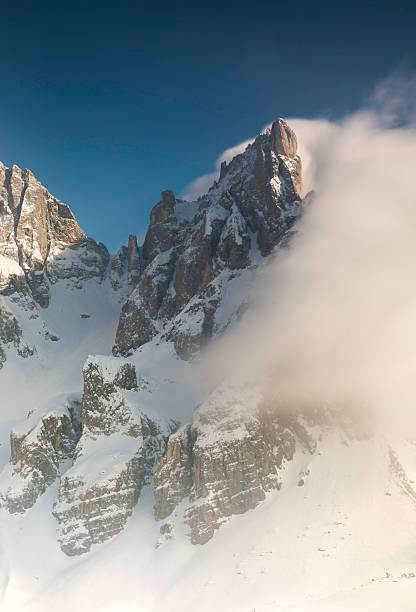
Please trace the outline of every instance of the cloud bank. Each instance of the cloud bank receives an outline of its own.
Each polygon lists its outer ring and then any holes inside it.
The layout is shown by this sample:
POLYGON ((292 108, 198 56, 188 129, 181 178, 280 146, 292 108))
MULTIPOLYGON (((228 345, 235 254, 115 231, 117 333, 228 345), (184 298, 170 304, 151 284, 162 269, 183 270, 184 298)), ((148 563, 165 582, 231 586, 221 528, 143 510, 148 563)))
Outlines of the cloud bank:
POLYGON ((325 402, 354 407, 365 406, 403 426, 416 428, 416 244, 416 133, 412 100, 399 98, 414 90, 411 81, 399 88, 394 80, 376 91, 377 103, 336 123, 323 120, 288 119, 297 134, 304 168, 306 189, 313 189, 316 195, 299 222, 297 233, 288 249, 282 250, 261 272, 251 297, 252 307, 240 326, 214 347, 216 364, 223 377, 237 371, 248 377, 254 374, 269 376, 281 401, 287 404, 317 406, 325 402), (407 120, 397 121, 397 109, 406 109, 407 120))

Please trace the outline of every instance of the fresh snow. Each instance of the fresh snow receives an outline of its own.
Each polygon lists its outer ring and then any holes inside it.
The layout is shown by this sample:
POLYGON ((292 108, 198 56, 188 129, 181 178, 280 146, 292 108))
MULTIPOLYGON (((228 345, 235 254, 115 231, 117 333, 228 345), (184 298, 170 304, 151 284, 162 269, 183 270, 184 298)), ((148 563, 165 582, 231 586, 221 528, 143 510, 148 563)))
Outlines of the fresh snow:
POLYGON ((7 257, 3 255, 0 255, 0 278, 7 278, 11 275, 21 276, 23 275, 23 271, 17 261, 11 258, 7 257))
POLYGON ((152 517, 153 496, 150 487, 146 489, 125 531, 111 541, 95 547, 92 552, 79 558, 68 558, 59 549, 50 515, 55 485, 23 516, 0 515, 1 535, 0 579, 3 611, 42 612, 59 607, 62 612, 110 612, 155 611, 184 612, 223 610, 228 612, 273 611, 312 612, 368 612, 413 612, 416 589, 416 560, 413 543, 416 537, 416 509, 414 503, 391 478, 388 445, 384 440, 342 443, 334 437, 327 437, 316 455, 298 453, 286 467, 282 489, 271 493, 256 509, 225 523, 211 541, 203 546, 191 546, 183 529, 179 508, 169 520, 174 526, 174 538, 166 540, 159 535, 159 525, 152 517), (307 475, 303 486, 298 486, 300 472, 307 475))
POLYGON ((17 319, 22 329, 24 342, 31 348, 35 347, 35 353, 32 357, 22 358, 10 347, 7 351, 7 360, 0 372, 0 383, 2 390, 2 418, 21 419, 35 406, 60 393, 78 392, 82 390, 82 366, 90 353, 109 354, 114 340, 118 318, 121 306, 118 300, 118 294, 111 289, 108 281, 102 282, 95 279, 83 281, 82 288, 68 288, 65 281, 60 281, 52 285, 50 303, 47 309, 25 309, 21 301, 15 303, 10 297, 3 297, 3 302, 17 319), (89 317, 83 318, 86 313, 89 317))

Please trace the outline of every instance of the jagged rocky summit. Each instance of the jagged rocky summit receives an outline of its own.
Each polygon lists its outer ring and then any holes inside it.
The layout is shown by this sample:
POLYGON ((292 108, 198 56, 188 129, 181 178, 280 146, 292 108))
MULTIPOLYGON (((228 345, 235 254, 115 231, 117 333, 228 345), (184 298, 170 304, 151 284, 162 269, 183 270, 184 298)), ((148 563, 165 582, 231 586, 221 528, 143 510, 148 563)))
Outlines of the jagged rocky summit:
POLYGON ((111 256, 105 246, 86 236, 78 224, 70 208, 48 192, 29 170, 22 170, 14 164, 10 169, 0 163, 0 367, 5 363, 8 354, 16 354, 20 357, 29 357, 42 352, 42 341, 59 341, 59 335, 49 328, 47 311, 55 292, 71 296, 71 290, 90 291, 91 282, 103 286, 108 285, 114 292, 116 301, 124 300, 136 284, 142 270, 142 265, 135 235, 129 236, 128 247, 122 247, 115 256, 111 256), (24 334, 23 326, 29 330, 28 338, 24 334), (25 319, 32 322, 25 326, 25 319))
POLYGON ((49 301, 49 284, 60 278, 73 277, 76 282, 80 282, 85 276, 103 275, 108 262, 108 253, 103 244, 99 245, 87 237, 78 225, 70 208, 51 195, 27 169, 23 171, 15 165, 10 169, 0 164, 1 207, 0 220, 0 252, 3 264, 5 259, 10 260, 1 268, 1 292, 6 295, 15 291, 26 292, 42 307, 47 308, 49 301), (73 257, 76 252, 77 258, 73 257))
MULTIPOLYGON (((11 459, 0 477, 0 492, 3 505, 10 512, 23 512, 35 504, 49 486, 57 482, 57 494, 51 511, 58 522, 58 541, 67 555, 86 553, 93 545, 109 539, 125 527, 145 487, 154 489, 154 518, 161 522, 161 534, 167 539, 175 533, 175 521, 184 521, 192 542, 204 544, 229 517, 252 509, 265 498, 266 492, 284 485, 285 471, 297 453, 313 453, 317 442, 302 415, 283 415, 264 399, 261 388, 226 380, 220 387, 191 393, 184 374, 192 372, 192 359, 209 340, 223 333, 241 318, 248 305, 248 292, 257 268, 267 262, 279 246, 287 243, 302 207, 301 161, 297 153, 296 136, 284 120, 278 119, 230 162, 222 164, 219 176, 207 193, 192 203, 177 198, 167 189, 150 213, 150 222, 143 245, 138 246, 134 235, 112 258, 105 247, 84 236, 69 208, 48 193, 29 171, 3 168, 1 256, 5 262, 2 289, 4 311, 13 303, 28 303, 35 313, 53 307, 55 285, 63 284, 64 299, 71 299, 80 287, 87 295, 93 282, 123 301, 111 356, 90 355, 83 367, 83 389, 54 398, 41 405, 11 433, 11 459)), ((22 350, 18 315, 1 316, 0 338, 7 347, 12 341, 22 350)))
POLYGON ((239 312, 233 300, 238 301, 237 278, 246 275, 273 251, 291 228, 299 213, 301 201, 301 166, 295 134, 283 120, 279 119, 227 165, 222 163, 219 179, 204 196, 191 203, 176 199, 171 191, 164 191, 160 202, 153 208, 142 251, 145 267, 137 286, 123 306, 113 351, 114 355, 126 356, 159 334, 174 343, 177 353, 184 358, 189 358, 210 338, 225 329, 239 312), (227 298, 227 287, 233 287, 231 296, 227 298))

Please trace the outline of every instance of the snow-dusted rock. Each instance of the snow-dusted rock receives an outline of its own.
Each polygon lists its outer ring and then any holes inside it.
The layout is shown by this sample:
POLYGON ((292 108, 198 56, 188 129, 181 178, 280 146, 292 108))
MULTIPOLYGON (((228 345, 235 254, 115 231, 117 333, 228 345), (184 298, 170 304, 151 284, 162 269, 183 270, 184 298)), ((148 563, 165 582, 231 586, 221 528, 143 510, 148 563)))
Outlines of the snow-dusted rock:
MULTIPOLYGON (((69 207, 58 200, 45 189, 28 169, 22 170, 15 165, 10 169, 0 164, 0 253, 3 257, 13 260, 20 267, 35 301, 43 307, 47 307, 49 298, 47 277, 44 272, 45 264, 58 251, 85 240, 85 234, 79 227, 69 207)), ((16 271, 12 271, 12 278, 16 275, 16 271)))
POLYGON ((2 500, 9 513, 23 512, 32 506, 50 485, 54 483, 60 472, 71 461, 81 432, 80 411, 80 397, 63 395, 53 399, 45 406, 29 413, 27 420, 15 427, 10 436, 11 454, 10 462, 6 466, 0 476, 0 488, 2 500))
POLYGON ((25 358, 33 355, 33 348, 29 347, 23 340, 21 327, 17 319, 10 311, 0 296, 0 370, 6 360, 6 353, 2 346, 10 348, 11 346, 16 351, 18 355, 25 358))
POLYGON ((123 307, 113 350, 114 354, 126 356, 158 334, 164 334, 175 343, 176 350, 181 357, 188 358, 219 330, 214 323, 216 310, 221 307, 224 292, 219 291, 218 279, 221 274, 224 286, 224 271, 232 272, 233 279, 269 255, 292 227, 300 211, 301 165, 297 152, 296 136, 283 119, 279 119, 227 165, 222 164, 219 182, 214 183, 208 193, 196 202, 177 200, 171 191, 164 191, 160 202, 153 208, 143 248, 144 271, 137 286, 123 307))
POLYGON ((73 465, 62 477, 57 500, 54 506, 54 513, 59 522, 58 537, 62 550, 69 555, 80 554, 89 550, 92 544, 103 542, 123 529, 137 502, 142 488, 149 481, 155 464, 165 450, 167 437, 174 427, 173 423, 168 424, 156 416, 149 416, 142 402, 148 392, 145 381, 137 379, 134 364, 109 358, 89 358, 84 368, 84 391, 82 403, 82 435, 77 447, 73 465))
POLYGON ((184 519, 190 528, 191 541, 195 544, 202 544, 209 540, 224 521, 233 514, 241 514, 253 508, 264 499, 267 491, 280 488, 285 464, 293 459, 296 449, 310 454, 315 449, 315 441, 300 417, 291 413, 283 414, 271 403, 262 398, 260 389, 249 385, 235 386, 224 385, 216 390, 198 410, 193 423, 187 425, 170 437, 166 454, 161 460, 155 472, 155 517, 160 520, 168 517, 183 499, 187 499, 184 519))
MULTIPOLYGON (((42 311, 48 309, 53 295, 67 293, 67 299, 72 301, 71 290, 86 289, 89 282, 94 281, 98 284, 108 284, 116 294, 118 303, 125 300, 139 280, 142 269, 141 257, 135 236, 130 236, 128 247, 122 247, 117 255, 111 258, 106 247, 87 237, 78 224, 70 208, 48 192, 29 170, 22 170, 15 165, 9 168, 0 163, 0 295, 9 300, 4 306, 6 312, 13 303, 17 307, 12 309, 32 319, 49 319, 42 311), (52 290, 59 284, 58 293, 52 290)), ((28 355, 35 350, 32 344, 28 349, 28 341, 21 332, 21 321, 18 315, 16 324, 20 329, 11 341, 8 333, 6 341, 0 329, 0 364, 7 360, 8 345, 12 341, 21 356, 28 355)), ((47 337, 55 336, 54 332, 46 329, 45 333, 47 337)), ((3 298, 1 307, 3 311, 3 298)))
MULTIPOLYGON (((44 308, 48 307, 50 296, 50 285, 61 280, 71 281, 74 287, 79 288, 83 286, 83 281, 93 278, 102 279, 106 278, 110 256, 105 246, 87 237, 76 221, 71 209, 48 192, 29 170, 22 170, 15 165, 10 169, 0 163, 0 292, 6 295, 28 292, 37 304, 44 308)), ((132 287, 140 275, 140 265, 137 245, 132 240, 127 249, 128 270, 132 287)))
POLYGON ((127 286, 130 291, 137 285, 143 270, 143 264, 141 250, 138 246, 136 234, 130 234, 128 240, 128 245, 120 247, 117 253, 113 258, 111 263, 110 276, 111 284, 114 291, 127 286))

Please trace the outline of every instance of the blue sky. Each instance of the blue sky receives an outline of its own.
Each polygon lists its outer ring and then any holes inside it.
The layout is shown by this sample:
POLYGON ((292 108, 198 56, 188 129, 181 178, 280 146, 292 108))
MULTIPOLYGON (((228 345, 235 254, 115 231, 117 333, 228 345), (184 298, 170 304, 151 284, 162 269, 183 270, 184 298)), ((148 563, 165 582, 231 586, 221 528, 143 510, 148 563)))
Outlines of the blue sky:
POLYGON ((380 80, 397 70, 412 74, 416 63, 414 33, 416 10, 415 2, 296 2, 158 3, 141 2, 31 3, 10 4, 2 9, 0 45, 0 160, 30 168, 51 192, 71 206, 85 232, 114 250, 132 233, 144 233, 151 208, 159 199, 161 190, 171 188, 177 193, 196 176, 212 171, 216 157, 225 149, 252 136, 278 116, 326 117, 337 118, 360 107, 380 80))

